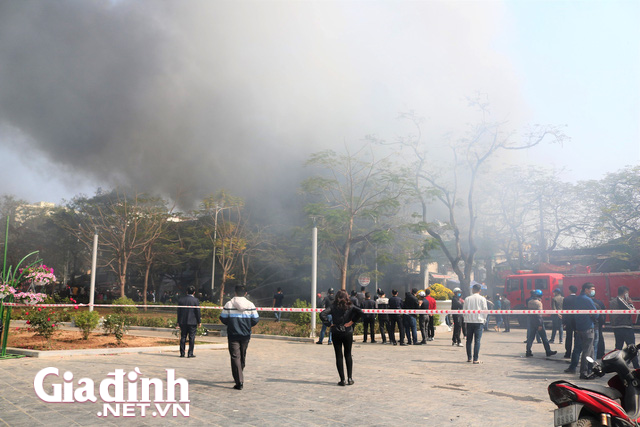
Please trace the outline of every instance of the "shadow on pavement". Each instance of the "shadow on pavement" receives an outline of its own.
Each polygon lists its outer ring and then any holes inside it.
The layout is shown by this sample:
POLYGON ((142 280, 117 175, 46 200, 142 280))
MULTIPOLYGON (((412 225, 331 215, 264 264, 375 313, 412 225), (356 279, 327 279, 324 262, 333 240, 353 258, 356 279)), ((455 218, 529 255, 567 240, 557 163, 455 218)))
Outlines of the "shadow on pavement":
POLYGON ((233 381, 207 381, 190 379, 189 382, 190 385, 193 384, 201 385, 209 387, 215 387, 228 389, 233 387, 234 383, 233 381))
POLYGON ((264 380, 266 381, 264 382, 279 382, 286 383, 307 384, 318 385, 335 386, 337 383, 337 379, 336 382, 317 381, 299 380, 288 379, 272 378, 268 378, 264 380))

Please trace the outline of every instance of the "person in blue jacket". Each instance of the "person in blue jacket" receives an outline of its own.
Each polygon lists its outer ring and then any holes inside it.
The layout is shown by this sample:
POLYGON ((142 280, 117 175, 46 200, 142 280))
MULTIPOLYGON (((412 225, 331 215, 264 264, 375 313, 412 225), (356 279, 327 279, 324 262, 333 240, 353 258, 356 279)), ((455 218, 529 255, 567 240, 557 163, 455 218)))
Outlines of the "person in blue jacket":
POLYGON ((242 390, 244 381, 243 370, 245 366, 246 353, 251 336, 251 328, 258 323, 259 317, 255 305, 246 298, 246 288, 240 284, 235 287, 235 296, 225 304, 220 317, 221 322, 227 326, 228 348, 230 354, 232 374, 235 382, 234 388, 238 390, 242 390))
MULTIPOLYGON (((596 312, 595 314, 573 314, 574 330, 575 337, 570 366, 564 371, 567 373, 575 373, 580 359, 580 379, 588 379, 592 367, 586 357, 594 358, 594 328, 599 316, 596 312)), ((587 282, 582 285, 582 292, 574 301, 572 309, 579 310, 596 310, 597 308, 592 299, 595 294, 595 286, 592 282, 587 282)))

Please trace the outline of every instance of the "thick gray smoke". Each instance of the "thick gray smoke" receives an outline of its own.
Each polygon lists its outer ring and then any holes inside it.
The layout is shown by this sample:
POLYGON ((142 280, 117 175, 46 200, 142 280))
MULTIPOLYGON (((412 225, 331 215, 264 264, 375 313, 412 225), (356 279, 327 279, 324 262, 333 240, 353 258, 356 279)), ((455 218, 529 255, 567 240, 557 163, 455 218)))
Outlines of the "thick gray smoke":
POLYGON ((501 6, 435 2, 397 2, 177 1, 0 1, 0 128, 0 148, 12 146, 44 158, 72 177, 87 177, 103 185, 126 184, 172 197, 179 193, 184 206, 222 188, 250 199, 262 198, 277 206, 281 196, 295 193, 304 161, 312 151, 359 143, 366 133, 391 138, 406 131, 395 119, 399 112, 414 109, 431 119, 440 132, 465 121, 463 96, 478 90, 492 94, 494 102, 508 104, 510 111, 518 111, 517 80, 505 60, 489 48, 501 6))

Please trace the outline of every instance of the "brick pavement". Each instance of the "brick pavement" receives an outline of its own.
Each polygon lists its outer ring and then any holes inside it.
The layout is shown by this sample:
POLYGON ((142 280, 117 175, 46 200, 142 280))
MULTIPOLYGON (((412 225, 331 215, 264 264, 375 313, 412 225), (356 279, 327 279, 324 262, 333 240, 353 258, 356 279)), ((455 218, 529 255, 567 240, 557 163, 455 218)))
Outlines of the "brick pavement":
MULTIPOLYGON (((561 372, 569 364, 562 358, 561 345, 552 345, 560 354, 546 360, 541 344, 534 344, 534 358, 524 358, 524 330, 515 330, 510 333, 485 332, 482 342, 480 366, 467 363, 464 347, 452 347, 449 332, 438 332, 434 341, 425 346, 392 346, 357 342, 354 346, 354 386, 339 387, 332 346, 254 338, 249 345, 244 390, 234 391, 227 350, 196 350, 196 359, 179 359, 176 353, 128 354, 105 356, 77 356, 55 359, 17 359, 0 361, 0 425, 20 426, 117 425, 171 425, 175 424, 263 426, 300 425, 368 425, 535 426, 552 424, 554 405, 549 401, 546 388, 551 381, 562 378, 578 379, 561 372), (176 376, 188 379, 191 404, 189 418, 140 416, 132 418, 97 417, 103 408, 99 395, 97 403, 45 403, 35 395, 33 381, 37 371, 51 366, 74 373, 76 379, 90 376, 98 384, 108 373, 120 368, 128 372, 137 366, 145 376, 165 378, 165 368, 175 368, 176 376)), ((614 343, 612 334, 604 333, 608 348, 614 343)), ((605 379, 597 379, 596 383, 605 384, 605 379)))

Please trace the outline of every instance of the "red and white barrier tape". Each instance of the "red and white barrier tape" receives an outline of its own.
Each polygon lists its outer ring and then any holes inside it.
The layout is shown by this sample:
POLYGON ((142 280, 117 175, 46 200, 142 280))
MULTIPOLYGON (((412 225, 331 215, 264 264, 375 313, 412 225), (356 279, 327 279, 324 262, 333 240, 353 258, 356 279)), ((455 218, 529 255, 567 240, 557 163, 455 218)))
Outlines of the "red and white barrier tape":
MULTIPOLYGON (((440 310, 436 309, 432 310, 385 309, 362 309, 362 313, 375 314, 484 314, 516 315, 529 314, 537 315, 558 314, 640 314, 640 309, 634 310, 450 310, 452 309, 440 310)), ((314 309, 310 308, 270 307, 257 307, 257 311, 274 312, 314 312, 312 311, 321 312, 324 308, 318 308, 314 309)), ((195 308, 191 306, 167 305, 127 305, 105 304, 93 304, 93 307, 102 307, 106 308, 123 307, 150 308, 195 308)), ((71 307, 75 308, 84 307, 89 307, 91 304, 39 304, 35 305, 20 303, 4 303, 5 306, 18 307, 71 307)), ((224 307, 216 306, 199 306, 200 309, 209 309, 222 310, 224 307)))

